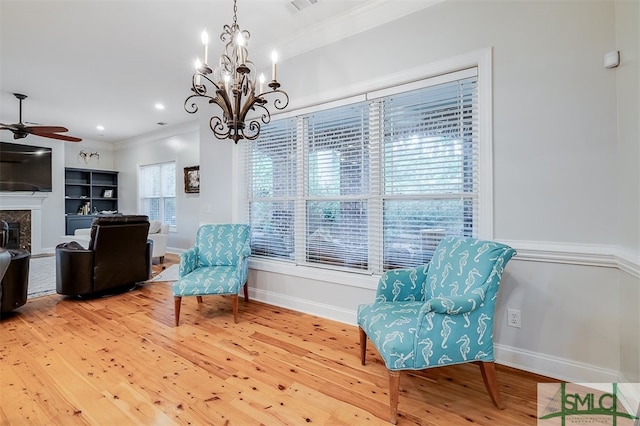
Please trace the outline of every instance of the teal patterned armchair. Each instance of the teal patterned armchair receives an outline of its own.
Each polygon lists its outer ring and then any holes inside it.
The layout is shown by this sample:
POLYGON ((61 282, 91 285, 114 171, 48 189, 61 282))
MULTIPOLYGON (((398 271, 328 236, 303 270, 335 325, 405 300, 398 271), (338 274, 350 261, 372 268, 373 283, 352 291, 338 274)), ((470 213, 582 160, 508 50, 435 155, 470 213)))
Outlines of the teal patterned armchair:
POLYGON ((196 296, 198 303, 202 303, 202 296, 209 295, 231 295, 234 321, 238 323, 238 294, 243 288, 245 301, 249 301, 247 288, 248 268, 248 259, 251 253, 250 244, 250 226, 233 224, 219 224, 215 225, 202 225, 197 232, 195 246, 180 254, 179 279, 174 283, 173 288, 175 311, 175 325, 179 326, 179 320, 182 296, 196 296))
POLYGON ((511 247, 495 242, 455 236, 444 238, 437 247, 432 259, 428 264, 414 268, 393 270, 384 273, 379 282, 375 302, 359 306, 357 318, 360 332, 361 362, 365 364, 367 336, 371 339, 389 371, 391 423, 396 424, 399 387, 399 378, 401 370, 418 370, 454 364, 473 362, 479 364, 484 382, 492 400, 498 408, 503 408, 503 402, 496 382, 493 347, 493 326, 494 310, 501 276, 507 263, 517 253, 511 247))

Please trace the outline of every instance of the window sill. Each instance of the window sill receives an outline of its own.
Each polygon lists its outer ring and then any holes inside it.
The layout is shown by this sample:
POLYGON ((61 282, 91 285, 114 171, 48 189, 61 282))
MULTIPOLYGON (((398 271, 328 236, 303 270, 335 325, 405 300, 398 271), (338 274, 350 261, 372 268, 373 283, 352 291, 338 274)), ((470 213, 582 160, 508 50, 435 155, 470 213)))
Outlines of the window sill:
POLYGON ((303 265, 298 265, 294 263, 276 261, 265 259, 249 258, 249 268, 254 270, 273 273, 314 280, 319 281, 372 290, 376 290, 377 288, 380 276, 369 273, 357 272, 358 271, 350 272, 303 265))

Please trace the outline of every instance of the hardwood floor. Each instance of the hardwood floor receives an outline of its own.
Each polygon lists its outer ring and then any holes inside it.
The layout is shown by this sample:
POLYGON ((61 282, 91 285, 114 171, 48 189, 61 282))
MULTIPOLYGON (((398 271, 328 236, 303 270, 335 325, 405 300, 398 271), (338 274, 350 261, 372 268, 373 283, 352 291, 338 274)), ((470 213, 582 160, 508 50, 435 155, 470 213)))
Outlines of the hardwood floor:
MULTIPOLYGON (((157 424, 270 425, 331 425, 388 424, 388 374, 373 345, 369 345, 366 366, 360 364, 357 327, 327 320, 261 303, 240 301, 240 323, 233 324, 230 299, 225 297, 205 297, 201 308, 192 297, 183 299, 180 327, 174 326, 171 284, 159 282, 146 284, 128 293, 98 299, 78 301, 55 295, 30 300, 14 315, 0 321, 0 425, 46 424, 143 425, 157 424)), ((484 387, 478 367, 470 364, 401 374, 398 425, 445 425, 536 425, 536 383, 554 380, 498 365, 498 377, 506 410, 495 409, 484 387)), ((177 262, 176 256, 167 256, 166 265, 177 262)))

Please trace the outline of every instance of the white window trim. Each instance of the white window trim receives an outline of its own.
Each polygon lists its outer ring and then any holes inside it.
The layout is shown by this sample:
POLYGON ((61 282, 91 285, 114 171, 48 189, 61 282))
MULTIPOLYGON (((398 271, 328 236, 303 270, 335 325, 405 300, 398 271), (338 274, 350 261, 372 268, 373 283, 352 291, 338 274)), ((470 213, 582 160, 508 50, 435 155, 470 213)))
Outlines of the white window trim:
MULTIPOLYGON (((141 194, 140 189, 140 172, 141 168, 151 166, 155 166, 164 164, 173 163, 176 169, 176 173, 178 169, 177 162, 174 160, 169 160, 167 161, 163 161, 152 163, 147 163, 143 164, 139 163, 137 164, 136 179, 136 196, 137 212, 141 212, 142 210, 141 194)), ((177 222, 176 225, 169 224, 169 232, 173 233, 177 233, 177 222)), ((178 186, 176 188, 176 195, 175 197, 177 202, 178 196, 178 186)), ((176 185, 178 185, 178 175, 176 174, 176 185)))
MULTIPOLYGON (((296 110, 290 110, 272 117, 284 118, 313 110, 324 109, 317 104, 330 104, 334 106, 344 103, 345 99, 355 99, 363 93, 369 93, 369 97, 388 89, 393 90, 393 87, 411 83, 477 66, 478 74, 478 98, 479 190, 478 199, 479 219, 477 223, 477 237, 483 239, 493 239, 493 182, 492 85, 492 48, 488 47, 379 78, 367 81, 345 88, 340 88, 323 95, 301 100, 295 103, 296 110)), ((318 279, 318 268, 307 265, 264 259, 251 258, 249 265, 252 269, 312 279, 318 279)), ((323 280, 350 286, 375 290, 378 280, 378 276, 365 271, 341 271, 322 268, 323 280)), ((241 166, 237 170, 236 181, 243 180, 241 166)))

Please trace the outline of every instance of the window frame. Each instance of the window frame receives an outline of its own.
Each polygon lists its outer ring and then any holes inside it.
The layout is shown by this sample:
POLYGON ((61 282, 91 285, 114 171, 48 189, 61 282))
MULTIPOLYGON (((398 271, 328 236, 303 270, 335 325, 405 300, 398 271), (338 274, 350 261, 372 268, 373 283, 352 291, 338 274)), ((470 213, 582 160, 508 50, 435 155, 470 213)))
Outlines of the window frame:
MULTIPOLYGON (((468 68, 477 67, 478 112, 478 177, 479 182, 477 207, 478 219, 475 224, 477 238, 493 239, 493 191, 492 106, 492 48, 485 48, 359 84, 355 87, 341 88, 340 92, 349 96, 342 99, 329 99, 334 92, 314 97, 312 106, 299 105, 296 110, 289 110, 271 118, 276 119, 297 116, 362 100, 372 99, 390 94, 409 90, 413 87, 417 88, 426 80, 436 81, 443 74, 453 73, 468 68)), ((250 262, 251 268, 267 272, 280 273, 317 280, 317 268, 323 268, 323 280, 357 287, 376 288, 378 272, 333 268, 328 265, 312 265, 304 262, 305 242, 296 241, 296 259, 293 263, 275 259, 251 257, 250 262)), ((243 174, 245 170, 242 160, 247 150, 240 150, 241 165, 237 168, 240 181, 244 180, 243 174)), ((298 166, 301 177, 304 172, 301 151, 298 166)), ((246 197, 240 208, 241 216, 248 203, 246 197)), ((373 237, 379 238, 382 246, 382 235, 373 237)), ((382 221, 380 208, 380 223, 382 221)))

